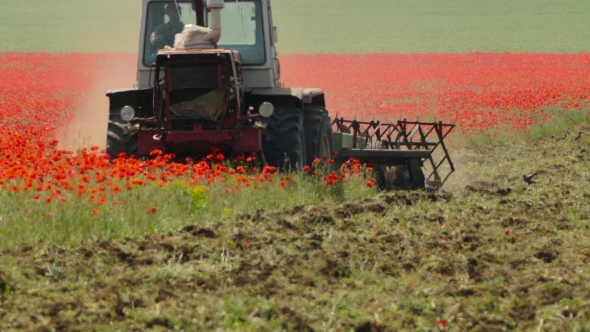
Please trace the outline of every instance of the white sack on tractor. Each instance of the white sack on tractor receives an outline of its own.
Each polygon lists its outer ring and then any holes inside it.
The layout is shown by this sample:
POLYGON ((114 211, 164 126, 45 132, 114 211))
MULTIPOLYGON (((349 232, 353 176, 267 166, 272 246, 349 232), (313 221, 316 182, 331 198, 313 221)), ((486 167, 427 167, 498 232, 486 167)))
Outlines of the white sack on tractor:
POLYGON ((179 50, 202 49, 209 49, 214 48, 217 41, 219 40, 218 33, 212 29, 196 25, 189 24, 186 25, 181 33, 175 35, 174 49, 179 50))
POLYGON ((217 121, 223 111, 225 90, 223 89, 216 89, 196 99, 176 104, 170 106, 170 111, 176 115, 183 115, 185 116, 197 114, 210 121, 217 121))

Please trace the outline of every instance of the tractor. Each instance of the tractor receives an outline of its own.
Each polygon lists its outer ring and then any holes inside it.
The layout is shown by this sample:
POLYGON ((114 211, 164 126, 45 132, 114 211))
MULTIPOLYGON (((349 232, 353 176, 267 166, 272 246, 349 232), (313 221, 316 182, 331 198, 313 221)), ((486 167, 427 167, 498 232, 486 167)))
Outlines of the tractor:
POLYGON ((330 118, 323 91, 318 88, 287 88, 280 81, 281 73, 277 50, 278 32, 272 21, 271 0, 143 0, 136 87, 128 90, 108 91, 110 107, 107 135, 107 153, 114 158, 124 155, 147 157, 155 150, 182 156, 203 156, 214 150, 233 157, 255 154, 263 164, 286 170, 297 170, 319 158, 325 160, 334 158, 336 167, 353 158, 376 169, 382 187, 431 188, 440 188, 454 167, 443 141, 455 125, 401 120, 394 123, 368 122, 330 118), (440 175, 438 169, 445 161, 449 172, 445 178, 440 175), (426 178, 422 169, 429 160, 432 173, 426 178), (433 158, 436 149, 442 151, 442 160, 435 162, 433 158))

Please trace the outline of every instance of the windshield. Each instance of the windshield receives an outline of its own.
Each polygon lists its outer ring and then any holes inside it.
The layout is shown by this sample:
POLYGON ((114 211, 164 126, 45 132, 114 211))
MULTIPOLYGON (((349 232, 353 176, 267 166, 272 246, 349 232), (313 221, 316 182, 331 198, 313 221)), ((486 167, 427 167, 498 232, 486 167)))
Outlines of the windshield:
MULTIPOLYGON (((221 13, 222 34, 217 47, 233 49, 240 52, 243 65, 263 65, 266 61, 264 42, 262 11, 261 2, 256 0, 241 0, 237 1, 226 1, 225 6, 221 13)), ((175 35, 181 32, 185 24, 196 24, 196 13, 194 7, 194 1, 177 1, 178 7, 172 1, 154 1, 149 3, 147 13, 147 21, 145 34, 143 59, 144 65, 148 66, 155 61, 158 50, 162 49, 166 46, 173 47, 175 35)))
POLYGON ((148 66, 155 61, 158 50, 162 49, 166 46, 173 47, 175 35, 181 32, 185 24, 196 24, 196 13, 194 9, 194 2, 177 2, 178 8, 174 2, 160 2, 156 1, 149 4, 147 12, 147 22, 146 26, 143 57, 145 66, 148 66))
MULTIPOLYGON (((225 1, 225 7, 221 12, 221 22, 222 32, 218 47, 238 50, 241 55, 243 65, 263 65, 266 61, 264 47, 264 40, 262 14, 262 7, 260 1, 240 1, 233 2, 225 1)), ((211 18, 209 14, 208 20, 211 18)))

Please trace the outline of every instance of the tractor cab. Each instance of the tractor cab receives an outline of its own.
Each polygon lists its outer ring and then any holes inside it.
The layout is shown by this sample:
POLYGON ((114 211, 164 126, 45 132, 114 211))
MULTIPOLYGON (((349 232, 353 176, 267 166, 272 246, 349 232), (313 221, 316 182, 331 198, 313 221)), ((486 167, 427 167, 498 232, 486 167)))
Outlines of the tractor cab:
POLYGON ((279 79, 279 67, 275 45, 277 38, 276 28, 273 26, 269 0, 212 1, 200 0, 170 0, 166 1, 158 0, 144 0, 138 64, 138 71, 137 80, 139 88, 149 88, 150 66, 154 64, 159 50, 169 47, 173 48, 175 35, 182 32, 184 26, 193 25, 210 27, 214 18, 212 11, 222 7, 220 22, 223 32, 217 44, 217 48, 234 50, 240 53, 246 78, 244 88, 272 88, 280 86, 279 79), (224 6, 213 9, 211 5, 216 3, 224 6))

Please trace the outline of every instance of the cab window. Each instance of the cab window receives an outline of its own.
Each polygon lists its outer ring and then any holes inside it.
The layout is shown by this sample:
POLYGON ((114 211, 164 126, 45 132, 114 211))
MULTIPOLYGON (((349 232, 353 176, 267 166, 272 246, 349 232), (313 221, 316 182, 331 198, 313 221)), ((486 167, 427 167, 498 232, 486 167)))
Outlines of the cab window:
POLYGON ((218 48, 224 48, 233 49, 239 51, 241 55, 243 65, 263 65, 266 61, 263 29, 262 6, 260 1, 247 1, 231 2, 225 1, 225 7, 221 12, 221 23, 222 29, 221 38, 218 44, 218 48))
POLYGON ((155 61, 158 50, 162 49, 166 46, 173 47, 175 34, 180 33, 186 24, 196 24, 196 14, 194 8, 194 2, 170 2, 156 1, 148 4, 146 29, 145 33, 143 61, 145 66, 148 66, 155 61))

